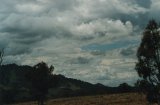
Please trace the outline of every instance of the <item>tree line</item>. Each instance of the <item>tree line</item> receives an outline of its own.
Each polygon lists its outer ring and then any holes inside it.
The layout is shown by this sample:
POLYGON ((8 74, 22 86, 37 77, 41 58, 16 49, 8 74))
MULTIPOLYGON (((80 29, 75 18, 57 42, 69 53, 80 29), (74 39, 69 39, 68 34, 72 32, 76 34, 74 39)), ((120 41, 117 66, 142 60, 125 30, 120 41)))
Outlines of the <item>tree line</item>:
POLYGON ((13 102, 22 101, 30 101, 28 100, 38 101, 38 105, 44 105, 44 100, 45 100, 48 93, 49 88, 53 87, 53 77, 54 79, 53 73, 54 67, 52 66, 49 67, 46 63, 42 62, 40 62, 32 67, 30 66, 23 66, 23 68, 21 69, 15 64, 10 64, 9 66, 1 65, 0 68, 0 104, 13 103, 13 102))

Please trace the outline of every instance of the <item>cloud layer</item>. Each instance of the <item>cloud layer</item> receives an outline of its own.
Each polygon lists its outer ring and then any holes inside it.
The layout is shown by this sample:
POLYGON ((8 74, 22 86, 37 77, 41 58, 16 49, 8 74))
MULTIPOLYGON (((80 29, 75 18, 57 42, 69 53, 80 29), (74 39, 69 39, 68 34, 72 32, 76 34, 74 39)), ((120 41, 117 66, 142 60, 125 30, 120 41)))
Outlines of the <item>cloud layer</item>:
POLYGON ((4 63, 11 63, 26 64, 33 65, 41 61, 45 61, 49 64, 53 64, 56 68, 55 72, 63 74, 69 77, 75 78, 83 80, 94 83, 100 82, 101 83, 114 86, 122 82, 126 82, 132 84, 135 82, 138 77, 134 69, 135 64, 136 60, 136 51, 141 39, 141 33, 149 19, 155 18, 159 21, 160 0, 93 0, 44 0, 16 0, 12 1, 8 0, 1 0, 0 9, 0 48, 5 48, 5 56, 4 63))

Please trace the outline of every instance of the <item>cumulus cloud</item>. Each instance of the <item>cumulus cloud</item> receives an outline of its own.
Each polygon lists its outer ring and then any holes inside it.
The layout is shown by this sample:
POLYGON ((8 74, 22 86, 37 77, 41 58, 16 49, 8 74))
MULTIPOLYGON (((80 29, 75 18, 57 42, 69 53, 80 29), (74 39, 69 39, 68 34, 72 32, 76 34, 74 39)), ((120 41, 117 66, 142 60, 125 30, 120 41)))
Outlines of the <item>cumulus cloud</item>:
POLYGON ((147 22, 149 18, 155 18, 159 21, 159 16, 158 14, 160 2, 157 0, 96 0, 47 0, 20 0, 22 1, 16 0, 12 1, 8 0, 1 0, 0 9, 0 48, 5 48, 5 58, 4 63, 10 63, 25 64, 33 65, 39 62, 44 61, 55 66, 56 70, 54 72, 63 74, 69 77, 75 78, 83 80, 90 82, 95 83, 99 82, 108 85, 117 85, 121 82, 126 82, 133 84, 136 80, 137 76, 134 68, 136 60, 136 51, 140 41, 141 37, 140 35, 147 22))

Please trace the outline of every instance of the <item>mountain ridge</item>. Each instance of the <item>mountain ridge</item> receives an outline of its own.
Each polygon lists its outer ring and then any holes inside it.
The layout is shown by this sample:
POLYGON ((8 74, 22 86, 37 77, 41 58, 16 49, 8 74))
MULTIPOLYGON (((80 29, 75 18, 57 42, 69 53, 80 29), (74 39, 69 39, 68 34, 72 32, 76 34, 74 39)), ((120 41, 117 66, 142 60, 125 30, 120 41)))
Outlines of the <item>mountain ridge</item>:
MULTIPOLYGON (((66 97, 85 96, 91 95, 108 94, 117 93, 132 92, 137 91, 135 87, 130 86, 126 83, 121 84, 117 87, 112 87, 106 86, 100 83, 94 84, 80 80, 79 80, 72 78, 65 77, 64 75, 58 74, 53 74, 53 78, 52 76, 53 81, 51 84, 52 87, 49 90, 49 92, 47 96, 49 98, 61 98, 66 97)), ((0 98, 0 102, 3 101, 7 103, 11 103, 19 101, 28 101, 33 99, 32 97, 32 93, 28 92, 30 91, 28 87, 29 85, 27 81, 25 76, 28 71, 33 70, 31 66, 29 66, 25 65, 21 66, 14 64, 6 64, 8 65, 4 65, 0 66, 0 93, 1 91, 0 98)))

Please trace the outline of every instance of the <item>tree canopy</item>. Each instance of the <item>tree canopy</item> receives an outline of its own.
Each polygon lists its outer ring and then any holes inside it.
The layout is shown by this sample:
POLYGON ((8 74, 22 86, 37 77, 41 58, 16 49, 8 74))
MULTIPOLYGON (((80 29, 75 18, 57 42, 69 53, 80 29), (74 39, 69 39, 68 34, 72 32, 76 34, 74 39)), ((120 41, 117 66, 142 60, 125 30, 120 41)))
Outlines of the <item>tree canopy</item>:
POLYGON ((149 83, 150 87, 150 90, 156 91, 156 89, 158 89, 156 93, 156 94, 160 94, 158 93, 159 89, 156 87, 159 87, 160 83, 160 33, 159 26, 155 20, 150 20, 148 24, 143 33, 143 36, 140 45, 138 49, 137 54, 138 61, 136 65, 136 69, 140 77, 149 83))
POLYGON ((33 70, 28 73, 27 76, 28 81, 31 83, 31 91, 33 95, 33 98, 38 101, 39 105, 43 105, 44 103, 44 99, 45 99, 48 92, 48 89, 51 88, 52 77, 52 73, 54 69, 54 67, 52 66, 48 67, 48 65, 46 63, 42 62, 40 63, 39 63, 34 66, 33 65, 33 70))
POLYGON ((0 66, 2 64, 3 60, 4 51, 3 48, 0 52, 0 66))

